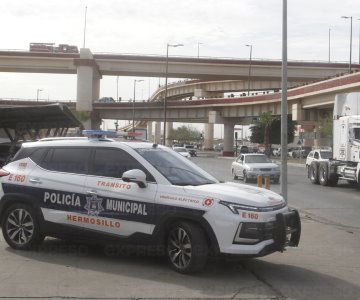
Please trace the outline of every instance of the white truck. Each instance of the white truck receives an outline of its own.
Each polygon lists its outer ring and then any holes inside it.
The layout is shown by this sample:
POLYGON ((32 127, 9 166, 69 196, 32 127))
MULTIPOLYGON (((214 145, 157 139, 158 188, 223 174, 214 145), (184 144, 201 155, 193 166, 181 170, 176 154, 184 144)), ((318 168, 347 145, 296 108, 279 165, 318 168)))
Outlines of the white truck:
POLYGON ((360 189, 360 93, 348 93, 336 95, 334 106, 333 119, 333 158, 326 161, 313 161, 308 169, 308 176, 311 182, 315 184, 319 184, 326 186, 335 186, 339 179, 347 180, 350 183, 356 185, 360 189))

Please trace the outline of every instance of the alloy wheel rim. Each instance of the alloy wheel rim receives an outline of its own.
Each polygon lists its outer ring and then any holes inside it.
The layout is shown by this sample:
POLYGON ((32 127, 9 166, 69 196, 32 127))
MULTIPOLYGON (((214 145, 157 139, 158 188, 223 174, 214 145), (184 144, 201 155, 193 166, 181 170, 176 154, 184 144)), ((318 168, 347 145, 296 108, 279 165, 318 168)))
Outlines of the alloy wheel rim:
POLYGON ((169 236, 168 243, 168 254, 171 261, 173 265, 180 269, 185 269, 189 264, 191 260, 192 254, 192 249, 190 237, 184 229, 179 227, 177 227, 171 231, 169 236))
POLYGON ((12 242, 18 245, 24 245, 30 241, 33 235, 34 231, 34 222, 29 212, 24 209, 14 209, 8 216, 6 223, 6 231, 8 236, 12 242))

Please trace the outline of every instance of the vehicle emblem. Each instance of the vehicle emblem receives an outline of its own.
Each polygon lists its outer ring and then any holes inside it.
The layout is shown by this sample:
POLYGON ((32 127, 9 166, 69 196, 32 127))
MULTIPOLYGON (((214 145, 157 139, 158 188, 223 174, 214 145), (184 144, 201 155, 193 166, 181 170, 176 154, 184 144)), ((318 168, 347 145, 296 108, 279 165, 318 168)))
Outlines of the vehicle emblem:
POLYGON ((88 215, 94 216, 98 216, 100 212, 104 211, 104 209, 102 205, 102 202, 103 198, 98 198, 97 195, 90 195, 92 196, 87 196, 86 199, 87 202, 85 206, 83 207, 88 211, 88 215))
POLYGON ((205 200, 204 198, 202 205, 205 206, 209 207, 213 205, 214 203, 214 199, 212 198, 206 198, 205 200))

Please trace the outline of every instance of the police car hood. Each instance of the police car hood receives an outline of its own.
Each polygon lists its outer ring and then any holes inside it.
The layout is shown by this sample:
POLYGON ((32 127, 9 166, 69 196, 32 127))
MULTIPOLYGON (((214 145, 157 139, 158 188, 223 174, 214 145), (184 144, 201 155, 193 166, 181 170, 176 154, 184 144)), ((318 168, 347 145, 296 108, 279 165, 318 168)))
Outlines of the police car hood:
POLYGON ((203 195, 206 195, 206 197, 213 198, 216 200, 222 200, 240 204, 261 207, 275 206, 285 202, 284 201, 283 197, 276 193, 266 189, 251 186, 243 184, 228 182, 220 183, 189 187, 188 192, 196 192, 197 191, 203 195))

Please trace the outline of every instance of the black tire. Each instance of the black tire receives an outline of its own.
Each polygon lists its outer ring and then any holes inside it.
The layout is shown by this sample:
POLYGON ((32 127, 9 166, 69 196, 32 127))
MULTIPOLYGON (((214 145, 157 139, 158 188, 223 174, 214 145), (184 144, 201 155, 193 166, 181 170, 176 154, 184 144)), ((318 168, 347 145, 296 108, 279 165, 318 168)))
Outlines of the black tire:
POLYGON ((319 182, 319 171, 318 167, 316 163, 311 163, 309 172, 309 176, 311 183, 316 184, 320 183, 319 182))
POLYGON ((5 212, 3 216, 1 225, 4 238, 10 247, 19 250, 28 250, 33 248, 38 245, 43 241, 44 237, 40 231, 39 220, 36 213, 32 207, 28 205, 19 203, 10 206, 5 212))
POLYGON ((235 175, 235 171, 236 170, 232 169, 232 176, 234 180, 237 180, 238 178, 236 174, 235 175))
POLYGON ((277 178, 273 180, 274 185, 275 184, 279 184, 279 178, 277 178))
POLYGON ((167 238, 167 254, 168 260, 172 268, 179 273, 188 274, 202 270, 206 264, 209 249, 205 234, 201 227, 192 222, 182 221, 174 224, 169 230, 167 238))
POLYGON ((339 178, 338 178, 337 174, 330 174, 330 177, 328 181, 328 185, 332 187, 336 186, 338 182, 339 178))
POLYGON ((247 178, 247 173, 244 169, 243 174, 243 181, 244 183, 248 183, 249 181, 248 176, 247 178))
POLYGON ((326 165, 322 164, 320 164, 319 169, 318 176, 319 174, 319 181, 320 185, 327 186, 328 184, 328 169, 326 165))

